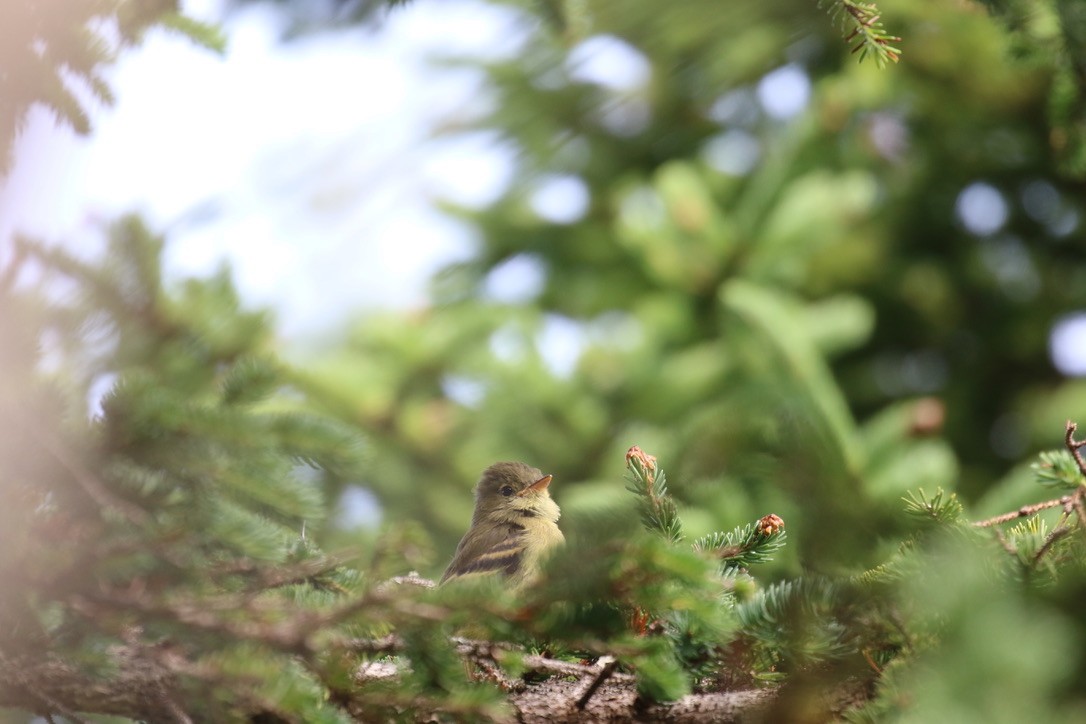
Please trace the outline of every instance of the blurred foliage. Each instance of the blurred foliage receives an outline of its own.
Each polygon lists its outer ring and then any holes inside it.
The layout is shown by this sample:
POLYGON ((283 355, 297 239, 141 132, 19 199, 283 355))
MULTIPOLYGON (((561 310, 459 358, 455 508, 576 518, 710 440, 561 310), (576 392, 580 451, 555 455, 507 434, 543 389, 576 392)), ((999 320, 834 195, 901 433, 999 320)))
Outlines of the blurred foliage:
MULTIPOLYGON (((422 520, 444 550, 450 550, 470 513, 469 489, 478 471, 495 458, 525 459, 557 475, 554 490, 570 525, 608 510, 635 513, 614 487, 621 451, 634 442, 670 461, 670 490, 692 538, 741 525, 770 509, 788 520, 790 544, 772 567, 778 576, 823 573, 830 579, 793 579, 774 589, 776 611, 806 600, 803 616, 865 610, 840 574, 894 569, 894 596, 917 602, 914 574, 928 565, 898 551, 920 545, 900 499, 918 488, 946 491, 941 503, 996 514, 1036 500, 1040 492, 1020 460, 1059 443, 1063 421, 1082 407, 1082 383, 1062 376, 1051 363, 1049 334, 1057 320, 1086 306, 1083 185, 1075 139, 1082 83, 1070 47, 1083 25, 1065 3, 1020 3, 1035 30, 1019 27, 1000 4, 880 1, 883 21, 902 40, 903 62, 883 69, 856 60, 815 3, 500 3, 525 9, 525 39, 515 56, 483 64, 490 87, 480 119, 464 131, 493 133, 514 155, 515 171, 504 195, 484 208, 446 207, 478 232, 478 253, 438 275, 430 308, 361 319, 348 339, 314 358, 311 392, 331 410, 368 430, 374 442, 373 489, 390 515, 422 520), (808 97, 793 116, 774 110, 786 80, 808 97)), ((999 652, 983 649, 986 635, 1053 610, 1053 604, 1007 592, 998 576, 952 604, 925 607, 916 620, 931 627, 997 595, 1006 605, 961 639, 955 671, 918 656, 911 681, 941 676, 977 691, 977 710, 1009 722, 993 686, 979 689, 964 660, 1000 655, 998 678, 1014 677, 1013 635, 999 652)), ((873 615, 862 628, 796 629, 795 652, 847 642, 880 667, 935 642, 873 615)), ((929 721, 954 688, 932 689, 916 712, 901 712, 913 691, 896 699, 890 687, 872 708, 929 721)), ((1009 532, 1034 556, 1052 528, 1009 532)), ((1046 710, 1058 721, 1072 714, 1056 695, 1046 710)), ((930 565, 950 571, 963 550, 930 565)), ((1023 672, 1027 681, 1046 676, 1047 668, 1023 672)), ((1042 691, 1073 691, 1054 679, 1042 691)), ((780 721, 795 712, 784 696, 780 721)))
MULTIPOLYGON (((289 669, 290 657, 273 655, 283 644, 267 633, 294 613, 327 604, 328 592, 357 590, 360 578, 312 548, 302 531, 318 527, 326 513, 321 479, 353 474, 362 465, 356 433, 330 418, 313 415, 289 388, 266 314, 244 311, 227 273, 165 289, 161 272, 161 241, 131 217, 115 224, 102 262, 93 264, 60 250, 17 240, 0 277, 2 380, 0 384, 0 481, 5 499, 0 514, 0 671, 0 689, 9 703, 12 689, 30 710, 52 701, 52 678, 32 673, 48 655, 90 678, 83 692, 110 691, 109 678, 132 657, 145 677, 165 676, 169 668, 142 646, 177 647, 177 653, 208 674, 189 683, 212 695, 198 706, 178 704, 179 691, 160 682, 158 695, 141 694, 146 708, 92 708, 155 720, 176 704, 204 719, 230 720, 270 697, 278 701, 291 696, 233 688, 231 676, 267 675, 270 669, 301 699, 284 707, 314 705, 311 676, 289 669), (297 588, 306 589, 307 597, 289 596, 297 588)), ((61 705, 45 710, 71 713, 61 705)))
POLYGON ((1056 373, 1049 358, 1049 331, 1057 318, 1086 305, 1086 270, 1081 243, 1082 182, 1060 172, 1064 158, 1046 118, 1052 65, 1014 57, 1010 34, 978 5, 880 2, 887 25, 917 51, 907 62, 883 70, 857 63, 817 5, 777 1, 760 4, 577 2, 577 30, 561 35, 525 16, 526 38, 516 57, 488 63, 489 110, 469 131, 488 130, 515 153, 516 174, 503 196, 484 209, 448 208, 479 231, 479 253, 435 279, 435 305, 406 314, 366 315, 342 342, 314 357, 308 389, 332 411, 374 436, 373 479, 365 480, 387 510, 425 521, 443 549, 453 545, 471 508, 467 492, 479 470, 495 459, 525 459, 555 473, 557 496, 574 510, 607 506, 622 449, 636 442, 673 461, 673 494, 694 513, 692 535, 742 523, 771 508, 789 519, 802 563, 821 569, 872 561, 870 539, 893 538, 900 525, 898 498, 909 486, 956 488, 966 499, 979 500, 1023 453, 1052 445, 1069 410, 1059 403, 1081 385, 1056 373), (811 94, 797 115, 774 117, 764 99, 782 73, 811 94), (969 210, 996 227, 973 232, 963 215, 969 189, 992 189, 996 205, 969 210), (593 53, 631 70, 628 85, 592 76, 593 53), (571 210, 555 217, 541 204, 557 188, 571 210), (557 369, 552 362, 558 345, 577 354, 572 370, 557 369))
POLYGON ((114 96, 103 72, 123 50, 137 45, 152 28, 169 28, 208 48, 222 49, 223 40, 216 28, 188 17, 181 10, 179 0, 52 0, 6 0, 0 6, 0 140, 0 173, 9 166, 11 145, 21 129, 27 112, 35 103, 45 107, 61 122, 80 134, 88 134, 91 129, 90 115, 94 107, 113 104, 114 96))
MULTIPOLYGON (((690 692, 694 681, 687 659, 710 671, 735 627, 715 560, 650 527, 637 535, 621 517, 570 527, 571 546, 550 562, 545 576, 515 595, 497 577, 441 588, 379 579, 384 554, 408 560, 410 532, 401 530, 361 561, 361 572, 315 546, 324 526, 324 493, 363 476, 367 456, 358 431, 313 411, 290 368, 275 355, 268 315, 242 310, 228 274, 164 285, 161 272, 162 240, 132 217, 115 224, 101 262, 87 262, 62 250, 18 240, 0 278, 0 299, 11 315, 3 326, 0 471, 6 501, 0 518, 0 702, 30 711, 119 714, 144 720, 239 721, 254 715, 304 721, 382 720, 409 712, 437 712, 457 718, 498 717, 509 712, 499 689, 470 677, 452 633, 465 632, 529 647, 543 640, 559 658, 612 655, 637 676, 637 690, 651 701, 672 701, 690 692), (391 651, 405 664, 392 682, 365 677, 367 662, 391 651), (594 551, 587 570, 581 550, 594 551)), ((731 559, 760 562, 783 541, 783 522, 774 518, 736 544, 731 559)), ((655 499, 675 513, 659 470, 655 499)))
POLYGON ((890 62, 900 61, 901 51, 892 43, 900 43, 902 38, 888 34, 881 21, 881 12, 875 3, 855 2, 851 0, 836 0, 836 2, 826 2, 839 25, 851 29, 845 39, 851 46, 850 52, 857 54, 860 61, 870 56, 874 58, 877 65, 883 67, 890 62))
MULTIPOLYGON (((101 264, 21 241, 3 260, 3 416, 0 578, 4 654, 45 649, 102 668, 116 646, 181 647, 179 675, 205 718, 253 711, 327 721, 438 711, 451 718, 509 714, 496 681, 471 681, 451 632, 547 650, 568 661, 613 654, 648 701, 770 682, 780 685, 767 721, 828 718, 821 695, 850 680, 865 686, 851 720, 1078 721, 1086 710, 1081 597, 1086 579, 1082 470, 1072 438, 1059 454, 1064 419, 1080 417, 1086 387, 1053 368, 1048 344, 1055 321, 1086 306, 1083 219, 1083 14, 1073 1, 960 3, 880 1, 884 26, 902 37, 900 64, 859 64, 816 2, 576 2, 496 3, 521 14, 524 33, 518 53, 498 60, 445 59, 485 71, 487 93, 474 120, 449 132, 489 133, 513 154, 516 173, 500 198, 482 208, 445 207, 477 232, 477 252, 434 279, 432 306, 362 315, 340 338, 291 365, 279 358, 268 318, 242 309, 226 274, 167 288, 159 270, 160 241, 133 219, 119 222, 101 264), (439 572, 471 516, 470 488, 480 470, 497 459, 524 460, 553 475, 569 543, 528 590, 512 595, 495 580, 435 591, 379 583, 390 574, 439 572), (360 490, 375 496, 383 519, 379 532, 320 523, 325 514, 360 490), (622 454, 635 443, 669 463, 668 485, 641 466, 622 491, 622 454), (366 676, 360 663, 407 663, 393 679, 366 676), (745 569, 778 551, 761 586, 745 569)), ((296 32, 372 18, 373 3, 295 3, 301 18, 319 4, 332 14, 296 32)), ((11 115, 13 129, 30 101, 57 95, 52 56, 49 77, 11 115)), ((86 30, 87 14, 72 14, 64 32, 86 30)), ((18 50, 54 47, 31 33, 18 50)))

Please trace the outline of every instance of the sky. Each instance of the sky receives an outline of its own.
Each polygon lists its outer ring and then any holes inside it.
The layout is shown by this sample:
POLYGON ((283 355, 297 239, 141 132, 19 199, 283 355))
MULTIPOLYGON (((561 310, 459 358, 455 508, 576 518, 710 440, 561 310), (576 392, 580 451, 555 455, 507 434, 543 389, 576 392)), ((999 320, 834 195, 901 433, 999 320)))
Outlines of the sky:
MULTIPOLYGON (((100 247, 103 227, 123 213, 137 211, 168 238, 165 267, 173 278, 209 273, 229 259, 243 297, 252 304, 275 307, 281 331, 287 338, 329 328, 358 306, 408 306, 425 303, 426 279, 440 266, 471 253, 472 231, 434 210, 433 198, 445 198, 470 206, 482 206, 499 196, 513 170, 510 156, 484 134, 433 141, 436 126, 468 122, 488 107, 477 72, 441 69, 429 59, 436 53, 485 52, 492 57, 515 52, 523 35, 513 14, 476 3, 450 0, 440 3, 419 3, 391 11, 377 29, 333 31, 284 43, 278 41, 285 19, 267 6, 251 6, 230 16, 225 26, 229 46, 222 57, 165 30, 153 32, 142 46, 126 54, 107 75, 118 99, 113 107, 96 109, 91 136, 81 139, 39 109, 16 148, 16 163, 0 198, 0 240, 17 231, 90 250, 100 247)), ((220 17, 217 0, 194 0, 185 4, 188 14, 211 21, 220 17)))

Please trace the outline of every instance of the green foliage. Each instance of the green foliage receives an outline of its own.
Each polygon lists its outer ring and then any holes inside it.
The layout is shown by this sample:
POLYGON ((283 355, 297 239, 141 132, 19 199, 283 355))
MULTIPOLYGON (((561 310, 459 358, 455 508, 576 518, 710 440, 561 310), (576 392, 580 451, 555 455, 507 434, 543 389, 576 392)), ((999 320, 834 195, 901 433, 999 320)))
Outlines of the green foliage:
POLYGON ((1082 704, 1075 704, 1073 673, 1080 665, 1077 630, 1053 602, 1067 595, 1066 591, 1033 596, 1019 584, 998 574, 992 558, 1004 552, 987 546, 963 546, 961 539, 950 539, 926 558, 923 574, 902 580, 896 593, 901 623, 911 632, 910 653, 886 669, 875 700, 852 718, 856 721, 884 721, 889 719, 920 722, 944 716, 967 722, 995 721, 1010 722, 1041 713, 1046 721, 1069 722, 1079 718, 1082 704))
POLYGON ((1028 61, 1051 66, 1055 71, 1048 93, 1047 111, 1053 134, 1052 144, 1059 153, 1061 171, 1080 180, 1086 175, 1086 124, 1083 120, 1086 109, 1086 79, 1082 72, 1086 59, 1086 12, 1081 4, 1072 0, 1042 0, 1037 2, 1018 0, 979 0, 1006 25, 1011 37, 1015 53, 1028 61))
MULTIPOLYGON (((226 275, 166 287, 158 264, 161 241, 133 218, 116 225, 104 260, 95 264, 24 242, 14 263, 42 270, 35 288, 5 288, 12 308, 38 311, 6 331, 23 334, 61 324, 70 334, 51 362, 52 373, 33 386, 9 377, 5 412, 20 417, 22 434, 6 444, 2 473, 6 486, 22 480, 24 507, 5 510, 0 576, 26 584, 7 590, 0 615, 4 644, 16 650, 46 636, 52 653, 78 658, 97 650, 87 667, 110 666, 109 647, 122 644, 142 653, 171 641, 184 641, 182 688, 201 694, 173 702, 192 717, 237 718, 254 711, 315 721, 344 721, 353 716, 385 716, 402 709, 443 712, 451 716, 494 717, 505 711, 500 689, 471 683, 452 633, 463 631, 531 646, 540 641, 569 656, 612 654, 637 677, 637 689, 646 700, 672 701, 692 691, 696 672, 714 672, 735 629, 730 601, 715 563, 681 543, 681 524, 663 472, 650 456, 630 457, 631 489, 647 508, 645 536, 625 537, 607 526, 589 525, 547 567, 543 578, 514 594, 496 577, 432 592, 424 587, 374 582, 321 551, 315 542, 326 506, 320 493, 363 471, 357 435, 312 411, 290 380, 297 375, 269 351, 265 316, 242 310, 226 275), (356 683, 370 639, 395 633, 395 679, 356 683), (80 409, 103 374, 111 383, 89 417, 80 409), (49 298, 63 279, 75 293, 68 302, 49 298), (19 470, 29 463, 49 465, 29 476, 19 470), (61 412, 64 420, 36 421, 34 417, 61 412), (597 551, 587 572, 582 550, 597 551), (137 635, 124 634, 134 620, 141 626, 137 635), (52 380, 84 383, 67 390, 52 380)), ((746 550, 726 563, 762 561, 770 538, 780 544, 779 518, 770 533, 746 536, 746 550)), ((12 373, 39 379, 38 354, 16 356, 12 373)))
POLYGON ((764 589, 751 599, 738 604, 737 614, 743 634, 761 644, 755 655, 765 657, 760 663, 762 671, 769 672, 778 669, 791 671, 856 652, 855 632, 850 630, 838 609, 843 608, 841 586, 820 577, 783 582, 764 589))
MULTIPOLYGON (((476 252, 438 275, 429 308, 361 315, 341 337, 293 365, 279 358, 270 316, 244 309, 225 271, 206 279, 164 283, 160 241, 133 218, 117 223, 99 260, 21 241, 0 258, 0 421, 0 486, 0 675, 11 657, 55 655, 103 688, 126 675, 126 651, 151 675, 178 684, 134 716, 152 720, 176 704, 194 719, 222 720, 254 715, 309 721, 512 717, 509 692, 608 657, 647 703, 781 682, 771 714, 781 721, 808 719, 848 682, 863 685, 853 720, 1073 721, 1082 713, 1086 516, 1073 427, 1064 452, 1041 454, 1031 480, 1015 462, 1059 440, 1059 423, 1086 399, 1086 387, 1055 372, 1048 354, 1051 321, 1086 305, 1086 263, 1074 242, 1085 216, 1081 191, 1081 11, 1072 1, 986 3, 995 16, 939 0, 882 1, 893 28, 921 50, 882 73, 854 61, 815 4, 593 1, 511 5, 527 19, 519 52, 474 63, 486 79, 487 112, 453 128, 499 136, 517 159, 510 185, 487 207, 446 209, 476 231, 476 252), (568 543, 522 591, 493 578, 431 590, 406 571, 439 572, 471 515, 470 485, 494 459, 523 459, 553 474, 568 543), (648 69, 640 85, 616 88, 580 70, 591 43, 616 44, 648 69), (334 504, 355 487, 374 494, 383 518, 382 531, 337 529, 334 504), (763 81, 783 66, 809 81, 807 106, 788 118, 773 110, 763 81), (556 217, 537 201, 556 178, 584 191, 585 212, 556 217), (994 191, 1006 220, 994 231, 970 222, 964 190, 994 191), (635 439, 670 462, 670 481, 649 455, 627 453, 629 496, 620 493, 621 455, 635 439), (518 266, 531 268, 539 286, 514 296, 495 292, 518 266), (557 369, 548 353, 555 328, 578 349, 573 364, 557 369), (990 508, 1012 484, 1025 505, 990 508), (1045 487, 1061 496, 1035 503, 1045 487), (1009 512, 976 521, 978 510, 1009 512)), ((43 81, 15 99, 12 129, 36 98, 78 127, 85 112, 56 70, 67 67, 105 101, 99 70, 116 52, 87 39, 87 19, 115 17, 123 47, 156 23, 214 40, 167 4, 122 4, 90 15, 85 2, 56 26, 5 46, 14 55, 45 48, 30 64, 43 81)), ((863 57, 895 62, 899 53, 872 5, 832 2, 863 57)), ((29 688, 26 711, 47 709, 29 688)))
POLYGON ((677 507, 668 493, 666 475, 661 468, 656 467, 655 459, 642 455, 627 454, 628 483, 626 489, 637 496, 640 504, 642 523, 646 529, 662 536, 671 543, 677 543, 683 538, 681 521, 679 520, 677 507))
POLYGON ((1031 465, 1037 480, 1044 486, 1061 490, 1074 490, 1083 484, 1083 475, 1072 455, 1067 450, 1058 450, 1056 451, 1045 451, 1039 454, 1039 460, 1031 465))
POLYGON ((906 512, 923 520, 944 524, 955 523, 961 520, 964 511, 955 494, 946 495, 945 491, 938 489, 934 495, 929 498, 921 488, 914 493, 910 491, 904 499, 906 512))
POLYGON ((846 42, 855 43, 850 51, 854 54, 858 52, 860 61, 869 56, 873 57, 880 68, 891 62, 899 62, 901 54, 900 49, 891 44, 901 42, 900 37, 890 35, 886 32, 880 19, 880 11, 874 3, 856 2, 852 0, 820 0, 820 5, 827 5, 835 20, 843 27, 847 26, 853 29, 845 38, 846 42))
MULTIPOLYGON (((1073 495, 1035 504, 968 526, 979 535, 964 535, 962 504, 951 496, 915 494, 906 501, 909 512, 926 522, 924 533, 884 570, 897 569, 891 592, 898 609, 899 624, 908 634, 904 649, 911 655, 898 658, 881 679, 878 697, 850 717, 854 721, 885 720, 888 716, 908 721, 923 721, 938 712, 965 721, 1013 721, 1030 711, 1044 710, 1046 721, 1074 721, 1079 705, 1066 697, 1080 666, 1078 656, 1070 651, 1083 629, 1068 618, 1062 599, 1080 590, 1086 551, 1085 520, 1070 513, 1082 498, 1080 486, 1073 495), (1064 508, 1054 525, 1043 515, 1052 508, 1064 508), (959 692, 974 687, 964 703, 959 692), (909 703, 901 698, 907 690, 909 703)), ((1034 466, 1036 489, 1051 488, 1054 481, 1081 475, 1070 453, 1042 452, 1034 466)), ((1074 426, 1069 427, 1067 441, 1072 447, 1074 426)))
MULTIPOLYGON (((944 5, 885 9, 901 18, 901 35, 913 28, 955 27, 963 44, 923 35, 931 52, 875 76, 856 69, 816 11, 807 16, 785 3, 727 8, 696 3, 661 10, 606 2, 580 4, 586 35, 528 34, 523 54, 486 66, 497 100, 481 127, 501 135, 518 154, 518 171, 505 195, 486 210, 452 209, 480 232, 480 254, 446 271, 434 285, 438 304, 408 316, 367 317, 342 344, 313 353, 312 390, 336 414, 376 435, 373 490, 385 508, 424 522, 441 551, 453 546, 471 509, 467 492, 481 469, 497 458, 527 459, 553 473, 560 503, 606 506, 617 453, 636 438, 673 461, 681 487, 672 489, 692 538, 748 521, 765 508, 787 517, 794 545, 781 567, 828 561, 875 565, 870 536, 903 532, 898 500, 909 487, 953 489, 972 499, 1007 466, 990 451, 988 432, 963 422, 961 410, 973 410, 990 422, 1007 413, 1031 444, 1050 444, 1038 410, 1018 380, 1023 366, 1037 371, 1045 396, 1057 393, 1042 330, 1059 311, 1081 304, 1056 240, 1028 247, 1041 286, 1055 291, 1030 301, 991 274, 994 245, 968 236, 952 213, 957 193, 977 179, 1043 177, 1072 214, 1076 190, 1051 176, 1042 146, 1048 133, 1023 121, 1036 106, 1030 72, 1005 61, 997 24, 944 5), (813 32, 808 69, 815 90, 808 113, 780 126, 753 101, 757 79, 777 65, 793 31, 783 16, 813 32), (621 94, 571 76, 569 41, 597 35, 620 39, 645 58, 653 75, 644 88, 621 94), (584 183, 590 208, 572 223, 554 223, 532 210, 533 193, 555 175, 584 183), (488 298, 486 285, 508 270, 526 263, 543 277, 538 297, 509 302, 488 298), (584 344, 578 363, 567 375, 551 373, 539 337, 558 322, 584 344), (1017 171, 973 148, 978 126, 993 137, 1022 140, 1017 171), (745 171, 722 170, 714 153, 739 134, 758 149, 760 161, 745 171), (644 104, 646 127, 625 132, 600 115, 613 104, 644 104), (911 146, 897 155, 871 146, 882 121, 895 123, 911 146), (952 399, 954 412, 917 425, 917 410, 952 399), (951 78, 955 93, 913 93, 932 76, 951 78), (710 108, 725 99, 739 110, 724 120, 714 120, 710 108), (449 393, 453 381, 474 391, 469 400, 449 393), (1004 329, 1017 330, 1014 342, 995 343, 1004 329), (939 380, 954 380, 952 396, 942 397, 939 380), (1006 87, 1024 93, 1007 100, 1006 87)), ((1020 207, 1017 181, 997 184, 1012 207, 1010 232, 1028 239, 1036 223, 1020 207)))
MULTIPOLYGON (((117 223, 102 263, 88 263, 60 251, 21 242, 5 276, 4 306, 16 313, 5 327, 3 422, 9 431, 0 460, 0 480, 13 497, 4 512, 0 577, 10 585, 0 607, 0 634, 7 650, 19 651, 47 632, 59 634, 51 653, 79 658, 92 640, 150 647, 169 639, 184 641, 188 656, 202 668, 191 684, 212 694, 192 711, 216 719, 256 707, 299 714, 322 711, 326 693, 311 669, 292 663, 288 652, 305 645, 305 624, 291 621, 290 610, 315 610, 359 589, 359 579, 301 539, 305 530, 318 531, 326 511, 321 482, 360 471, 358 434, 304 409, 297 395, 289 393, 285 366, 271 355, 267 316, 242 310, 226 274, 166 289, 160 271, 161 241, 133 218, 117 223), (32 286, 11 283, 34 269, 32 286), (140 621, 141 635, 124 637, 133 621, 140 621)), ((339 720, 335 713, 303 717, 309 720, 339 720)))
POLYGON ((786 540, 786 531, 781 527, 768 530, 760 522, 737 527, 731 532, 715 532, 698 539, 692 544, 695 550, 704 551, 720 559, 722 569, 744 569, 756 564, 767 562, 773 559, 773 555, 782 548, 786 540))

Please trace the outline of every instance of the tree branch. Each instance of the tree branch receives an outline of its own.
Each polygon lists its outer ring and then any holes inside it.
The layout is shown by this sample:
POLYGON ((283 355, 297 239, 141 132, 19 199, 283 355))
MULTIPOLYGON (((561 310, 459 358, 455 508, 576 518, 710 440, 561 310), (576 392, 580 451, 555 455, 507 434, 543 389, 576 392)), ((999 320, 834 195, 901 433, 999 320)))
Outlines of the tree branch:
POLYGON ((1028 517, 1041 511, 1059 506, 1067 507, 1073 505, 1073 495, 1066 495, 1059 498, 1046 501, 1030 505, 1023 506, 1017 510, 1006 513, 987 519, 972 523, 976 527, 989 527, 1020 518, 1028 517))
POLYGON ((584 710, 593 695, 600 687, 605 682, 610 678, 618 667, 618 662, 616 658, 611 657, 603 665, 596 676, 591 682, 583 694, 578 699, 575 704, 575 707, 580 710, 584 710))
POLYGON ((176 674, 146 647, 125 645, 110 649, 110 663, 114 670, 109 678, 91 676, 76 666, 51 653, 8 655, 0 654, 0 706, 15 707, 42 714, 58 714, 73 722, 86 722, 76 712, 112 715, 144 720, 153 724, 191 724, 192 719, 178 703, 176 674))
POLYGON ((1074 458, 1078 466, 1081 473, 1086 477, 1086 461, 1080 452, 1081 447, 1086 446, 1086 441, 1074 441, 1074 435, 1077 429, 1077 424, 1069 420, 1066 422, 1065 443, 1066 446, 1074 458))

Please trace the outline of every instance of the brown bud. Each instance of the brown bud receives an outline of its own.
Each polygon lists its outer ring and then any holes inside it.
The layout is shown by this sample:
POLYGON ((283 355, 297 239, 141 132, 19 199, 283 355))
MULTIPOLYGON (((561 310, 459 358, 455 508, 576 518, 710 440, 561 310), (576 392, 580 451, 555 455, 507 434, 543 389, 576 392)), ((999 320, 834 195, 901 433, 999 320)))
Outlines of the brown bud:
POLYGON ((657 466, 656 457, 646 453, 636 445, 629 448, 626 454, 626 466, 632 468, 635 459, 645 473, 646 478, 650 483, 654 481, 657 466))
POLYGON ((757 525, 759 533, 764 536, 769 536, 774 534, 784 528, 784 520, 775 514, 770 514, 763 517, 759 520, 757 525))
POLYGON ((912 436, 920 437, 940 434, 943 427, 946 415, 946 407, 943 401, 935 397, 923 397, 916 401, 910 413, 909 432, 912 436))

